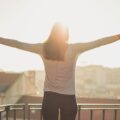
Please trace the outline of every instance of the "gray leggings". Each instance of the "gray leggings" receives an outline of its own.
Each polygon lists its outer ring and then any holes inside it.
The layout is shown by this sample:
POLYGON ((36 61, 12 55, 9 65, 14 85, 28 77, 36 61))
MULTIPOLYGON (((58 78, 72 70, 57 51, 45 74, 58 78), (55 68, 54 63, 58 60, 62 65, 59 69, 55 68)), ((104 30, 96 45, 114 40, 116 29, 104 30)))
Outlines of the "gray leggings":
POLYGON ((43 120, 58 120, 59 111, 60 109, 60 120, 75 120, 77 112, 77 105, 75 95, 66 95, 53 92, 44 92, 44 96, 43 100, 42 107, 43 120))

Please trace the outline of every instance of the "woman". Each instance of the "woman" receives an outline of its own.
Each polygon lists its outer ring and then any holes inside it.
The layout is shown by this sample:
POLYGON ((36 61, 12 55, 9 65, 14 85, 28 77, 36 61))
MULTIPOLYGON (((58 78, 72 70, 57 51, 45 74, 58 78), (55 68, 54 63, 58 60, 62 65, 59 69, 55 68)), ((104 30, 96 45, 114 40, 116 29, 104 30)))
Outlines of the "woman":
POLYGON ((53 27, 51 31, 51 33, 48 39, 43 43, 31 44, 20 42, 15 40, 11 40, 3 38, 0 38, 0 44, 2 44, 6 45, 20 49, 27 51, 33 52, 40 55, 41 56, 44 63, 46 76, 45 75, 44 90, 44 95, 42 107, 42 111, 44 120, 58 120, 58 113, 60 110, 60 116, 61 120, 75 120, 76 115, 77 111, 77 107, 75 93, 75 67, 78 56, 82 53, 92 49, 95 48, 117 41, 120 39, 120 34, 108 37, 103 38, 101 39, 86 43, 82 43, 68 44, 69 35, 68 30, 68 28, 60 24, 56 23, 53 27))

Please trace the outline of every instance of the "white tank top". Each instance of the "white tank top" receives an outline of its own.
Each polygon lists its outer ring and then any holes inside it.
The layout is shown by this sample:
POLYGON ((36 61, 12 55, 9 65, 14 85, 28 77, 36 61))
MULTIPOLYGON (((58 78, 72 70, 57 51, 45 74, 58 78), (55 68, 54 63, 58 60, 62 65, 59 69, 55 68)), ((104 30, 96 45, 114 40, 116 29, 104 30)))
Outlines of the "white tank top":
POLYGON ((76 52, 73 46, 71 45, 73 44, 69 44, 69 45, 65 54, 65 60, 63 61, 50 60, 46 59, 42 56, 43 61, 45 69, 45 76, 44 87, 44 91, 50 91, 62 94, 74 95, 75 93, 75 68, 76 64, 77 56, 76 52))

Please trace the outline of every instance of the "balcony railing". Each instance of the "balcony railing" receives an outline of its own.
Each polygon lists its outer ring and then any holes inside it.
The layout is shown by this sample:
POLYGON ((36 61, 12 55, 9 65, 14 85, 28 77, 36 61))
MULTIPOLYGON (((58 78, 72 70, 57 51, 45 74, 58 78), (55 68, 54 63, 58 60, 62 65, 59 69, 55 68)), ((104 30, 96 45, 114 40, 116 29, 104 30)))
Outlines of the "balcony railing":
POLYGON ((87 118, 90 120, 94 120, 92 119, 97 120, 120 120, 120 116, 118 116, 118 113, 120 109, 120 104, 78 104, 78 112, 77 119, 79 120, 83 120, 87 118), (83 117, 82 112, 85 112, 86 114, 87 115, 83 114, 88 117, 84 118, 86 117, 83 117), (96 111, 96 115, 95 113, 96 111))
MULTIPOLYGON (((78 112, 76 118, 76 120, 120 120, 120 104, 86 104, 88 103, 83 104, 79 103, 78 106, 78 112)), ((42 111, 41 104, 15 104, 13 105, 0 105, 0 120, 43 120, 42 115, 42 111)))
POLYGON ((17 115, 16 117, 17 113, 15 113, 19 111, 22 112, 22 120, 25 120, 25 112, 26 108, 25 110, 26 105, 24 104, 10 104, 6 105, 0 105, 0 120, 5 120, 3 119, 8 120, 12 118, 12 120, 17 120, 17 115))

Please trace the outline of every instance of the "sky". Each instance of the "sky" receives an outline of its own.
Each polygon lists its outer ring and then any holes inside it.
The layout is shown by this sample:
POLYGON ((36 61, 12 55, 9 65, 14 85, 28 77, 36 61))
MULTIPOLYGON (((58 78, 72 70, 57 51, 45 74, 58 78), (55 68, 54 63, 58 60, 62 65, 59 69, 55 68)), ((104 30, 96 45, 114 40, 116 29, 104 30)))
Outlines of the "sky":
MULTIPOLYGON (((59 21, 65 24, 69 27, 70 36, 69 43, 89 42, 104 37, 120 33, 120 0, 0 0, 0 37, 18 40, 24 42, 29 43, 33 43, 44 42, 47 38, 54 23, 59 21)), ((44 68, 43 63, 41 57, 35 54, 28 52, 9 47, 4 45, 0 45, 0 69, 7 71, 13 71, 36 70, 43 70, 44 68)), ((91 50, 79 56, 79 58, 77 62, 77 66, 96 65, 102 65, 108 67, 120 67, 120 53, 119 55, 120 47, 120 41, 95 49, 91 50)))

